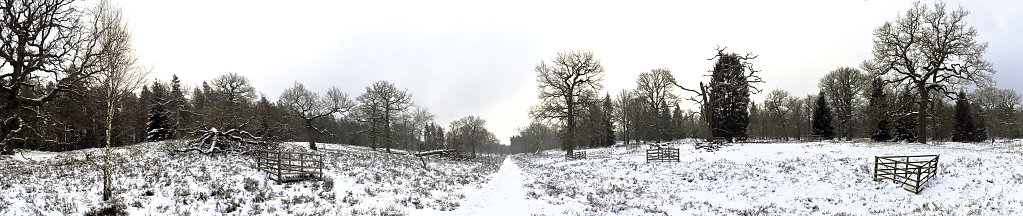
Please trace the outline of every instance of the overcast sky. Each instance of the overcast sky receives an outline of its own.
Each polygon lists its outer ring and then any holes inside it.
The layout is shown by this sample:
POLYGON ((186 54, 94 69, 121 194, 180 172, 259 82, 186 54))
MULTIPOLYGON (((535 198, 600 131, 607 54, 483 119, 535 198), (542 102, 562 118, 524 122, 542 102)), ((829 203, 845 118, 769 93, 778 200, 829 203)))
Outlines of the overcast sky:
MULTIPOLYGON (((912 1, 738 1, 658 2, 636 1, 325 1, 180 0, 176 1, 126 1, 120 2, 134 32, 135 44, 141 57, 155 68, 155 78, 167 81, 175 73, 190 87, 229 71, 247 76, 257 90, 273 100, 296 80, 322 95, 330 86, 338 86, 354 98, 364 92, 367 85, 385 79, 411 91, 415 104, 428 108, 442 126, 469 114, 486 118, 488 127, 504 143, 528 122, 528 108, 538 102, 534 66, 555 56, 558 51, 584 49, 593 51, 606 69, 605 90, 614 93, 626 88, 634 88, 637 74, 656 68, 669 68, 683 85, 696 86, 711 67, 715 45, 726 46, 733 51, 760 55, 753 63, 765 79, 765 93, 753 96, 758 102, 771 89, 781 88, 801 97, 818 91, 817 82, 826 72, 841 66, 855 67, 872 55, 872 31, 887 20, 892 20, 912 5, 912 1)), ((950 1, 951 8, 961 5, 973 13, 966 20, 979 31, 979 39, 989 43, 986 58, 994 64, 999 87, 1023 92, 1018 82, 1023 81, 1020 37, 1023 33, 1023 1, 950 1)))

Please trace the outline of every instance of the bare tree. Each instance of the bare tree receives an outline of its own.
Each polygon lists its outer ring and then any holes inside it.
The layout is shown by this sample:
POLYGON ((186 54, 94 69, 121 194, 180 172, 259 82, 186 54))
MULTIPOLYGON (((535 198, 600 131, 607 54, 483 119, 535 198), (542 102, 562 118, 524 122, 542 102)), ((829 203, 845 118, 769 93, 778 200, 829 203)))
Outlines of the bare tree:
POLYGON ((307 137, 310 149, 316 150, 315 137, 316 134, 333 134, 324 129, 317 128, 313 123, 317 119, 332 116, 336 114, 343 115, 347 114, 355 107, 355 103, 344 93, 340 89, 333 87, 328 90, 325 97, 321 97, 317 94, 306 89, 302 83, 295 82, 294 86, 285 90, 278 99, 278 104, 284 107, 297 117, 301 118, 307 132, 307 137))
POLYGON ((393 83, 386 81, 379 81, 367 87, 365 93, 357 99, 364 105, 361 110, 364 120, 371 124, 371 137, 372 147, 375 149, 380 138, 384 138, 386 151, 390 153, 393 144, 392 133, 392 120, 398 117, 399 113, 407 111, 412 105, 411 96, 407 90, 398 89, 393 83))
POLYGON ((96 47, 98 42, 88 35, 80 12, 74 5, 74 0, 54 0, 46 1, 24 0, 0 0, 0 59, 0 96, 5 97, 0 102, 0 154, 12 154, 11 148, 13 144, 35 140, 45 142, 57 142, 42 136, 34 124, 47 116, 39 107, 54 100, 59 94, 82 95, 82 87, 91 82, 100 71, 96 69, 98 55, 96 47), (41 86, 46 83, 53 83, 48 87, 41 86))
POLYGON ((256 96, 254 87, 251 86, 248 78, 233 72, 229 72, 216 78, 211 82, 213 89, 223 97, 222 99, 231 104, 248 103, 253 101, 256 96))
POLYGON ((430 113, 428 109, 421 107, 417 107, 411 114, 411 122, 412 130, 409 132, 413 133, 410 135, 418 145, 420 150, 426 150, 425 142, 425 138, 423 135, 425 134, 426 126, 434 121, 435 115, 430 113))
POLYGON ((112 5, 109 1, 103 0, 91 11, 92 27, 90 34, 97 43, 96 52, 100 54, 98 61, 99 77, 106 93, 106 101, 107 109, 105 138, 106 144, 103 171, 104 176, 103 183, 103 200, 109 200, 112 195, 112 180, 110 168, 110 151, 115 109, 125 94, 130 94, 142 86, 150 71, 142 66, 135 52, 132 42, 132 35, 126 24, 126 20, 123 19, 121 10, 112 5))
MULTIPOLYGON (((676 104, 679 98, 672 92, 672 85, 677 82, 669 70, 665 68, 654 69, 649 72, 643 72, 638 76, 637 81, 636 93, 649 108, 655 112, 661 112, 668 109, 668 107, 661 107, 670 104, 676 104)), ((667 134, 668 126, 663 123, 668 122, 661 118, 670 117, 662 115, 651 115, 648 117, 657 118, 651 120, 657 125, 652 129, 660 130, 655 134, 659 134, 658 139, 667 139, 667 137, 661 137, 667 134)))
POLYGON ((790 136, 788 132, 792 122, 790 119, 790 113, 792 112, 791 104, 786 102, 792 99, 788 91, 780 89, 774 89, 766 97, 763 105, 767 115, 766 120, 775 126, 772 129, 775 138, 781 138, 788 140, 790 136))
POLYGON ((848 140, 851 140, 853 135, 853 126, 855 125, 852 121, 854 117, 853 111, 856 107, 858 100, 857 96, 867 87, 867 77, 855 68, 841 67, 832 71, 820 80, 819 84, 820 90, 826 94, 826 99, 829 99, 829 105, 835 109, 835 116, 836 116, 838 132, 848 140))
POLYGON ((494 136, 485 126, 486 121, 478 116, 467 116, 454 121, 450 125, 449 139, 456 139, 456 143, 461 144, 456 146, 462 153, 471 152, 473 157, 474 157, 481 146, 489 143, 495 139, 494 136))
POLYGON ((636 83, 637 83, 636 92, 644 101, 649 106, 655 110, 660 110, 660 104, 674 104, 678 97, 672 93, 671 88, 676 81, 669 69, 663 68, 658 69, 654 69, 649 72, 642 72, 638 77, 636 83))
POLYGON ((981 85, 985 85, 991 82, 991 75, 994 71, 990 63, 982 58, 988 43, 976 41, 977 32, 975 28, 967 24, 965 18, 970 13, 962 8, 956 10, 948 11, 945 3, 935 3, 932 9, 918 2, 902 16, 900 16, 893 22, 887 22, 874 31, 873 59, 865 63, 867 71, 878 71, 876 75, 886 75, 885 79, 886 83, 903 83, 912 88, 918 96, 919 111, 917 133, 917 142, 926 143, 927 137, 928 120, 930 116, 931 92, 937 92, 943 94, 951 99, 956 90, 952 86, 970 83, 981 85))
POLYGON ((631 113, 633 110, 635 105, 631 103, 633 102, 634 94, 631 90, 623 89, 619 94, 614 103, 615 109, 614 113, 618 122, 619 127, 623 136, 623 140, 626 145, 630 144, 630 139, 634 138, 629 136, 633 128, 631 128, 633 119, 631 113))
POLYGON ((973 99, 973 103, 977 105, 981 108, 980 112, 985 119, 988 119, 992 127, 987 127, 990 133, 989 137, 993 140, 995 137, 1008 138, 1016 137, 1014 133, 1020 128, 1020 122, 1014 120, 1014 115, 1019 106, 1023 106, 1023 97, 1011 89, 999 89, 992 87, 985 87, 976 90, 969 96, 973 99))
POLYGON ((541 103, 531 108, 530 115, 536 119, 554 119, 562 121, 567 125, 566 132, 567 138, 563 139, 564 147, 568 154, 572 154, 576 146, 575 139, 577 113, 584 101, 578 99, 584 95, 594 94, 602 89, 605 70, 598 59, 594 57, 592 51, 571 51, 567 52, 559 52, 555 58, 551 60, 550 65, 542 60, 534 69, 537 73, 537 81, 541 103))

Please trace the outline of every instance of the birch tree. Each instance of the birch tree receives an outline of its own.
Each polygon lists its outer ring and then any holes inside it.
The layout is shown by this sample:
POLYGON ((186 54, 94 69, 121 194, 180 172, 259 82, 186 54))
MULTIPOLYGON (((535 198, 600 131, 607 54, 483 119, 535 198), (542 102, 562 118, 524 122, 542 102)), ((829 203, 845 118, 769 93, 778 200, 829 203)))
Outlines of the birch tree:
POLYGON ((106 122, 106 145, 103 170, 104 177, 103 182, 103 200, 109 200, 112 195, 112 180, 110 168, 110 150, 114 115, 119 102, 126 94, 131 94, 141 86, 150 72, 142 66, 135 52, 132 42, 132 35, 122 16, 121 10, 108 1, 103 0, 91 11, 92 19, 92 26, 91 35, 98 44, 96 52, 101 54, 98 59, 101 82, 105 88, 107 109, 106 122))

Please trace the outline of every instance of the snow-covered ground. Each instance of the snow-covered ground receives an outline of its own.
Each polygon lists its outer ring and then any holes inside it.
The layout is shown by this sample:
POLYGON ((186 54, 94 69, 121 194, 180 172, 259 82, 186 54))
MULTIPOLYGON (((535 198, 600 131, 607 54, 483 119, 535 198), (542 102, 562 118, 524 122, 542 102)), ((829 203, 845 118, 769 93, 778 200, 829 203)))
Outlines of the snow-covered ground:
POLYGON ((681 162, 646 162, 643 150, 618 147, 587 150, 589 159, 566 161, 562 151, 548 151, 537 154, 521 154, 512 157, 526 174, 527 199, 543 201, 530 213, 543 214, 593 215, 671 215, 798 214, 840 214, 869 215, 886 214, 963 215, 979 213, 989 215, 1023 215, 1023 141, 990 144, 939 143, 932 145, 897 143, 871 143, 827 142, 772 144, 739 144, 722 148, 719 152, 696 151, 691 144, 677 144, 681 151, 681 162), (885 155, 917 155, 940 154, 939 174, 927 183, 921 194, 915 195, 890 182, 872 181, 873 157, 885 155))
POLYGON ((467 205, 462 208, 458 213, 464 215, 507 215, 511 216, 520 215, 529 215, 529 211, 532 203, 528 203, 525 197, 525 191, 522 184, 524 180, 521 169, 509 158, 507 157, 500 170, 494 176, 493 180, 486 185, 483 189, 474 194, 467 205))
MULTIPOLYGON (((695 151, 690 140, 671 145, 681 148, 681 162, 645 162, 644 147, 632 149, 621 147, 588 149, 588 159, 565 160, 563 151, 546 151, 535 154, 520 154, 505 158, 490 156, 474 161, 428 159, 429 169, 423 169, 419 159, 402 153, 393 154, 348 145, 324 145, 327 180, 301 182, 278 185, 254 169, 254 161, 246 156, 168 154, 166 149, 176 147, 180 142, 146 143, 115 149, 115 207, 134 215, 202 215, 219 214, 242 215, 707 215, 791 214, 912 215, 1023 215, 1023 141, 972 144, 942 143, 925 145, 901 143, 839 142, 740 144, 724 147, 718 152, 695 151), (872 181, 873 156, 935 154, 941 155, 938 175, 927 183, 919 195, 911 194, 894 183, 872 181)), ((100 161, 103 148, 57 153, 29 151, 13 156, 0 156, 0 215, 78 215, 111 206, 100 201, 101 171, 94 161, 100 161)), ((288 143, 287 148, 304 149, 305 143, 288 143)))
MULTIPOLYGON (((243 215, 430 215, 450 213, 465 203, 469 194, 480 190, 489 180, 500 164, 501 158, 489 157, 474 161, 461 161, 428 159, 429 170, 424 170, 419 158, 403 154, 392 154, 361 147, 342 145, 327 145, 324 153, 326 181, 308 181, 278 185, 261 172, 255 170, 253 160, 247 156, 238 156, 182 154, 170 155, 164 150, 181 142, 162 142, 158 143, 146 143, 114 149, 115 207, 134 215, 209 215, 215 213, 243 215)), ((12 156, 0 156, 0 215, 62 215, 87 213, 108 206, 101 201, 102 177, 100 167, 93 162, 101 160, 103 149, 86 149, 77 151, 55 153, 30 151, 12 156)), ((304 148, 305 144, 288 143, 288 148, 304 148)))

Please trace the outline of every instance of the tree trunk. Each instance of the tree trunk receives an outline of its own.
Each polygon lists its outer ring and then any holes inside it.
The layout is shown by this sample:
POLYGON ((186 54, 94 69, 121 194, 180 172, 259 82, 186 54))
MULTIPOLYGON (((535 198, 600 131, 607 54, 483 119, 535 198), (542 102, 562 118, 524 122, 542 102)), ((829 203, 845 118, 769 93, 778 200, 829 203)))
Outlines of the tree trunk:
POLYGON ((112 123, 113 118, 115 109, 114 108, 115 103, 113 93, 112 86, 108 86, 108 91, 107 96, 108 114, 106 120, 106 125, 107 127, 105 132, 106 136, 105 140, 106 144, 103 173, 103 190, 102 195, 103 201, 109 201, 112 195, 112 182, 110 170, 110 151, 111 145, 112 123))
POLYGON ((917 84, 918 92, 921 98, 919 102, 918 120, 917 129, 917 139, 918 143, 927 143, 928 109, 928 105, 930 100, 928 92, 927 92, 925 83, 922 82, 917 84))
POLYGON ((6 141, 9 136, 13 136, 13 134, 17 127, 20 127, 20 122, 17 118, 11 117, 11 118, 0 120, 0 143, 0 155, 14 155, 13 148, 13 143, 6 141))
POLYGON ((392 141, 391 137, 390 120, 390 106, 391 105, 387 104, 384 111, 385 111, 384 117, 384 130, 386 142, 385 145, 386 151, 391 154, 391 149, 392 141))
MULTIPOLYGON (((574 99, 572 95, 568 95, 566 98, 567 103, 567 141, 563 143, 565 143, 565 147, 568 155, 572 155, 574 152, 575 144, 574 133, 575 129, 574 114, 575 114, 574 109, 574 103, 573 99, 574 99)), ((574 92, 570 90, 569 92, 574 92)))
POLYGON ((318 150, 317 146, 316 145, 315 138, 318 132, 312 125, 312 119, 306 119, 306 122, 307 136, 309 148, 312 150, 318 150))

